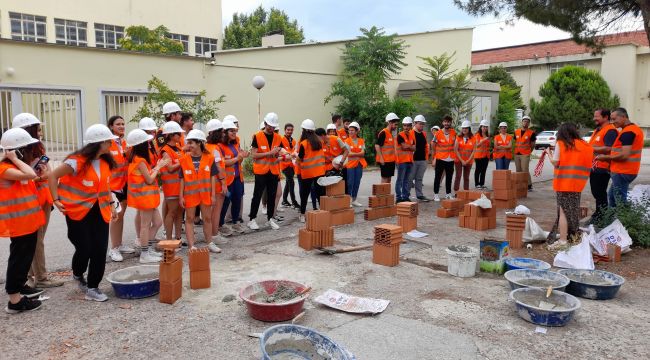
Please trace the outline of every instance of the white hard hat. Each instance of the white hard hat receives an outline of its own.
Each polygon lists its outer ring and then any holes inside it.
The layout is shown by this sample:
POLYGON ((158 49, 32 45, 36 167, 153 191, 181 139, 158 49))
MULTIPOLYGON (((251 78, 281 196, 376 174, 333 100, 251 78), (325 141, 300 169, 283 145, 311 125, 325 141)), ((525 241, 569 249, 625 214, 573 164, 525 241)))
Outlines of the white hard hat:
POLYGON ((174 121, 168 121, 163 125, 162 132, 163 135, 171 134, 176 133, 184 133, 185 131, 181 128, 179 124, 174 121))
POLYGON ((204 132, 200 130, 196 129, 194 129, 189 131, 189 132, 185 138, 185 140, 190 140, 201 141, 205 142, 206 140, 206 136, 204 132))
POLYGON ((9 150, 18 149, 26 146, 32 144, 37 143, 40 141, 34 138, 25 130, 21 128, 13 128, 4 132, 0 141, 1 147, 5 150, 9 150))
POLYGON ((354 127, 358 130, 360 130, 360 126, 359 126, 358 122, 351 122, 348 127, 354 127))
POLYGON ((309 119, 307 119, 303 121, 301 125, 301 128, 306 130, 310 130, 314 131, 315 129, 315 125, 313 121, 309 119))
POLYGON ((138 128, 139 129, 146 131, 153 131, 157 130, 157 126, 155 122, 152 118, 146 117, 144 117, 139 121, 138 128))
POLYGON ((264 118, 264 122, 270 126, 277 128, 279 125, 279 121, 277 113, 271 112, 267 114, 266 114, 264 118))
POLYGON ((337 128, 335 124, 331 123, 326 126, 326 131, 333 130, 337 130, 337 128))
POLYGON ((508 124, 505 122, 500 122, 499 125, 499 127, 508 127, 508 124))
POLYGON ((223 119, 222 125, 224 130, 237 129, 236 125, 232 121, 225 118, 223 119))
POLYGON ((105 141, 110 140, 118 139, 119 137, 112 134, 108 127, 102 124, 94 124, 87 128, 85 132, 84 140, 85 144, 97 143, 105 141))
POLYGON ((471 122, 468 120, 466 120, 462 122, 461 127, 462 128, 471 128, 471 122))
POLYGON ((154 138, 153 137, 152 135, 148 134, 142 129, 135 129, 131 131, 127 134, 126 140, 127 146, 132 147, 146 142, 154 138))
POLYGON ((13 128, 23 128, 23 129, 33 125, 40 124, 41 124, 40 120, 30 113, 22 113, 18 114, 13 118, 12 125, 13 128))
POLYGON ((485 120, 481 120, 480 122, 480 126, 484 126, 489 127, 490 124, 489 121, 484 119, 485 120))
POLYGON ((236 116, 232 115, 226 115, 223 120, 224 121, 230 121, 234 123, 238 123, 238 120, 236 116))
POLYGON ((394 113, 390 113, 386 115, 385 120, 387 122, 389 122, 395 120, 399 120, 399 117, 394 113))
POLYGON ((424 116, 422 115, 418 115, 414 118, 414 122, 426 123, 426 120, 424 116))
POLYGON ((440 130, 440 127, 436 125, 435 125, 430 129, 435 130, 433 129, 437 130, 440 130))
POLYGON ((530 122, 531 118, 527 115, 525 115, 524 117, 523 115, 522 121, 525 120, 529 120, 530 122))
POLYGON ((221 121, 218 119, 212 119, 208 121, 206 125, 206 131, 209 133, 213 131, 223 129, 223 125, 221 121))
POLYGON ((405 124, 413 124, 413 120, 412 118, 407 116, 408 117, 405 117, 402 121, 403 126, 405 124))
POLYGON ((173 102, 168 102, 164 104, 163 103, 162 111, 164 115, 182 111, 181 110, 181 109, 177 103, 173 102))

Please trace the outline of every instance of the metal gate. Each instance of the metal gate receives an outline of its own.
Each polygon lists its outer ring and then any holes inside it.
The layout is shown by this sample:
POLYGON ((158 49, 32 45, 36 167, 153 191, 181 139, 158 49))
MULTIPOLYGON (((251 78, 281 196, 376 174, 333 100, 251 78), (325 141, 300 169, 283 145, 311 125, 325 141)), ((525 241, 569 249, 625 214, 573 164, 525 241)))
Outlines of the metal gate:
POLYGON ((75 90, 0 86, 0 130, 3 132, 11 127, 12 117, 21 112, 31 113, 41 120, 43 135, 42 141, 50 158, 54 160, 62 160, 68 154, 76 150, 81 143, 81 134, 83 126, 80 91, 75 90))

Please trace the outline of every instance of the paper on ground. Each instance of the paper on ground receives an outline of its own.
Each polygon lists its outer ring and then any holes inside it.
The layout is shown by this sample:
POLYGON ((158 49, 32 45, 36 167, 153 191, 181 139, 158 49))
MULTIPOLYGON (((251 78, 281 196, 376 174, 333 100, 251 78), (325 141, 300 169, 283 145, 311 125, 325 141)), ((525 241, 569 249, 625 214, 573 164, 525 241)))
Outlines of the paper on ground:
POLYGON ((321 304, 349 313, 367 313, 374 314, 383 312, 387 307, 391 301, 380 299, 358 297, 346 294, 330 289, 329 288, 326 292, 318 296, 315 301, 321 304))
POLYGON ((428 236, 428 234, 426 233, 415 230, 411 230, 413 231, 407 232, 407 234, 408 236, 414 238, 420 238, 428 236))
POLYGON ((538 333, 545 334, 547 333, 547 329, 542 327, 538 327, 540 326, 536 327, 535 332, 538 333))

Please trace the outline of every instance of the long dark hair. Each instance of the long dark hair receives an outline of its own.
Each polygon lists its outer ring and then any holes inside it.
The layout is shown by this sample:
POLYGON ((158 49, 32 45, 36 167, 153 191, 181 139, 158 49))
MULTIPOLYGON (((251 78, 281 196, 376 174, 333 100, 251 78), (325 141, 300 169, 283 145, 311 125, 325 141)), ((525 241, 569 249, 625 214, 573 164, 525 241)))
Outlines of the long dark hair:
POLYGON ((489 137, 489 127, 487 126, 479 126, 479 129, 478 134, 481 136, 485 137, 489 137), (484 130, 486 131, 483 131, 484 130))
MULTIPOLYGON (((468 128, 468 132, 467 137, 471 139, 473 136, 472 129, 470 128, 472 127, 468 128)), ((462 132, 462 127, 461 130, 458 134, 457 136, 460 138, 463 138, 464 136, 462 132)))
POLYGON ((149 141, 145 142, 141 143, 132 147, 129 156, 129 162, 132 162, 136 155, 137 156, 138 156, 145 159, 149 165, 151 163, 149 147, 149 141))
MULTIPOLYGON (((231 141, 229 137, 229 131, 231 130, 236 131, 236 129, 230 129, 226 130, 223 130, 223 135, 220 142, 225 145, 227 146, 228 145, 232 142, 231 141)), ((235 144, 236 144, 236 138, 232 140, 234 145, 235 144)))
POLYGON ((560 125, 557 134, 557 141, 563 142, 567 147, 567 148, 571 150, 575 148, 575 140, 582 140, 576 127, 573 123, 564 123, 560 125))
POLYGON ((303 129, 301 134, 301 138, 300 141, 307 140, 309 143, 313 151, 322 149, 322 143, 319 137, 314 131, 310 130, 303 129))
MULTIPOLYGON (((36 143, 34 144, 30 144, 26 146, 17 149, 9 150, 10 151, 16 151, 17 158, 25 163, 29 165, 34 159, 38 158, 42 155, 35 156, 36 151, 37 147, 40 143, 36 143)), ((13 162, 9 158, 5 156, 2 160, 2 162, 11 163, 13 162)))
POLYGON ((40 143, 40 139, 38 135, 38 130, 41 125, 39 124, 33 124, 33 125, 26 127, 25 130, 29 133, 32 138, 39 140, 39 142, 39 143, 32 144, 31 148, 32 152, 33 159, 39 158, 43 155, 45 154, 45 147, 41 141, 40 143))
MULTIPOLYGON (((70 154, 66 158, 66 160, 72 156, 78 156, 82 157, 85 161, 82 167, 78 169, 77 173, 83 173, 87 168, 90 165, 91 161, 95 159, 100 150, 102 142, 98 142, 96 143, 90 143, 86 145, 74 152, 70 154)), ((107 153, 99 156, 99 158, 105 161, 109 165, 109 169, 114 169, 117 165, 111 154, 107 153)))
POLYGON ((115 116, 111 116, 108 120, 107 125, 111 131, 113 133, 114 133, 112 129, 111 128, 118 119, 120 119, 124 120, 124 118, 122 116, 118 115, 113 115, 115 116))
POLYGON ((214 130, 208 133, 207 139, 207 143, 210 144, 217 144, 221 142, 224 135, 224 133, 222 129, 218 129, 220 130, 214 130))

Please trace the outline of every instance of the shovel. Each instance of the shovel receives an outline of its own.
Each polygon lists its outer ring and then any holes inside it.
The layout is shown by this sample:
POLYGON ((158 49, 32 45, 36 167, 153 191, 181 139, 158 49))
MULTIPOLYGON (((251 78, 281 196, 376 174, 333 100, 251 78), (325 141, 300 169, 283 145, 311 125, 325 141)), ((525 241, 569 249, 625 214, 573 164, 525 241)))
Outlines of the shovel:
POLYGON ((354 246, 343 248, 338 249, 334 248, 317 248, 321 253, 327 255, 331 255, 350 252, 358 251, 368 249, 373 247, 373 243, 368 245, 354 246))

